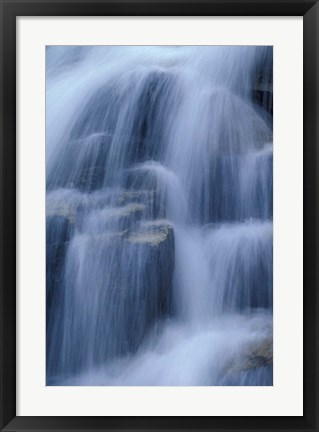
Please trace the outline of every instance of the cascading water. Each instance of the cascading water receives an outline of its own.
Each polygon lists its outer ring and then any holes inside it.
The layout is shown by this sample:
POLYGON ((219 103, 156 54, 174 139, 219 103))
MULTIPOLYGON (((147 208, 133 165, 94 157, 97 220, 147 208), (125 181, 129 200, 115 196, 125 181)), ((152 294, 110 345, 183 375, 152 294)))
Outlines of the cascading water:
POLYGON ((211 47, 48 47, 46 55, 46 161, 47 189, 46 204, 47 236, 47 385, 272 385, 272 47, 211 47))

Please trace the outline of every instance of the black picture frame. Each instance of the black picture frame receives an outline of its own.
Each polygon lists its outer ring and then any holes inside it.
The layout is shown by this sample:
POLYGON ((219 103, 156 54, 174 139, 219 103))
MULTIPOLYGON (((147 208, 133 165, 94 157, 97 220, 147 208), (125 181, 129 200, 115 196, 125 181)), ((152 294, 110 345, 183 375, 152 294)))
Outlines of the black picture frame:
POLYGON ((319 431, 318 412, 319 402, 318 398, 319 306, 318 302, 319 258, 318 254, 319 154, 318 150, 319 94, 319 8, 318 1, 310 0, 159 0, 155 1, 61 0, 0 0, 1 22, 1 146, 1 173, 0 266, 1 310, 1 384, 0 397, 1 431, 75 431, 148 430, 153 431, 172 430, 251 431, 319 431), (304 364, 303 417, 147 417, 147 413, 142 417, 16 417, 16 173, 16 16, 133 16, 303 16, 303 46, 304 52, 303 65, 304 87, 303 177, 304 255, 304 343, 303 358, 304 364))

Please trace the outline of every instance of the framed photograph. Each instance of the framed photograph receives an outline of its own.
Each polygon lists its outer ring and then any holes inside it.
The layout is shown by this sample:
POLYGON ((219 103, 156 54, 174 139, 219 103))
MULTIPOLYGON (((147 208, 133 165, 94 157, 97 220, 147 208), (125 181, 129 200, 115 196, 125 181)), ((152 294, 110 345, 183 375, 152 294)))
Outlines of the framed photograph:
POLYGON ((318 189, 318 29, 319 7, 317 1, 207 1, 199 2, 23 1, 1 1, 1 431, 136 430, 230 430, 318 431, 318 189))

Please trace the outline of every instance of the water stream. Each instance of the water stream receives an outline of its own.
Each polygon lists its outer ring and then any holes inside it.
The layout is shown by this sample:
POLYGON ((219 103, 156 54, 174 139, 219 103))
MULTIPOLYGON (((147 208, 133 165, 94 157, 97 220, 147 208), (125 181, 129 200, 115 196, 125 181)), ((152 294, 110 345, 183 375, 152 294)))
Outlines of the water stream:
POLYGON ((46 58, 46 129, 47 311, 46 315, 47 385, 272 385, 272 303, 273 299, 272 238, 273 193, 272 157, 272 47, 64 47, 47 47, 46 58))

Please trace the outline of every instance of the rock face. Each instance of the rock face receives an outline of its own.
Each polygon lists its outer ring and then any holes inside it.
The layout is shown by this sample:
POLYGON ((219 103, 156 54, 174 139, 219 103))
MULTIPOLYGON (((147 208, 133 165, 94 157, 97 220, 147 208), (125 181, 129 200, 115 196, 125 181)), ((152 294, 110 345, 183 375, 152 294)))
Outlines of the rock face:
POLYGON ((47 291, 47 321, 50 317, 50 312, 53 295, 59 295, 59 291, 61 290, 61 283, 63 276, 63 269, 66 249, 72 233, 73 228, 68 218, 58 215, 54 216, 48 216, 46 220, 46 269, 47 285, 46 283, 47 291))
POLYGON ((137 348, 144 336, 159 319, 168 317, 172 315, 174 311, 172 282, 173 278, 175 249, 173 227, 168 221, 162 220, 158 220, 150 222, 141 222, 136 230, 131 231, 127 236, 126 240, 128 247, 128 255, 130 258, 131 272, 137 279, 138 294, 135 290, 134 300, 128 294, 128 309, 130 328, 130 332, 133 342, 132 349, 137 348), (135 269, 139 268, 137 275, 135 269), (134 306, 132 309, 132 301, 134 306))
POLYGON ((173 314, 173 280, 175 248, 173 227, 167 220, 143 221, 144 204, 128 200, 128 193, 117 207, 106 206, 95 212, 92 221, 87 214, 85 221, 81 221, 81 208, 73 211, 73 207, 63 206, 49 207, 47 219, 47 289, 48 307, 47 311, 48 327, 57 320, 61 323, 60 327, 56 325, 54 338, 47 338, 51 364, 47 366, 52 377, 63 371, 81 371, 89 362, 96 365, 103 364, 108 359, 136 351, 147 334, 159 320, 169 317, 173 314), (59 310, 59 317, 51 315, 52 304, 59 310), (65 357, 58 357, 61 343, 65 357), (90 337, 83 339, 83 328, 90 337), (72 313, 81 309, 81 315, 72 313), (73 236, 75 230, 82 234, 73 236), (102 338, 94 337, 101 332, 102 338), (91 316, 89 323, 85 320, 91 316), (65 261, 69 263, 65 269, 65 261))
POLYGON ((107 207, 99 211, 98 216, 102 223, 108 231, 128 229, 134 224, 139 221, 142 217, 146 207, 144 204, 136 203, 133 202, 119 207, 107 207))
POLYGON ((271 337, 269 337, 262 341, 254 344, 249 345, 244 351, 242 355, 236 361, 234 360, 229 366, 228 373, 235 374, 253 369, 264 367, 272 365, 273 359, 273 341, 271 337))
MULTIPOLYGON (((46 207, 46 217, 49 218, 59 217, 65 220, 65 223, 73 224, 75 223, 76 215, 76 209, 74 206, 70 205, 67 203, 58 205, 54 205, 54 203, 48 203, 46 207)), ((50 221, 50 219, 47 219, 47 226, 50 221)))
POLYGON ((156 291, 153 308, 155 315, 151 320, 155 322, 162 315, 170 315, 173 311, 173 301, 172 282, 174 269, 175 251, 174 234, 172 225, 168 221, 162 220, 157 220, 152 222, 145 222, 140 224, 140 229, 130 233, 127 239, 131 246, 147 256, 145 263, 145 275, 148 275, 145 281, 145 286, 156 291))
MULTIPOLYGON (((54 326, 58 338, 62 338, 63 326, 62 321, 56 320, 56 311, 55 309, 57 305, 63 305, 64 289, 64 278, 65 258, 67 249, 73 230, 73 225, 67 217, 59 215, 49 215, 46 219, 46 328, 49 333, 54 326)), ((47 353, 50 353, 51 362, 53 365, 55 358, 54 349, 52 345, 52 338, 46 338, 47 349, 47 353)), ((49 363, 46 370, 51 371, 49 363)), ((47 359, 50 357, 47 355, 47 359)))
POLYGON ((173 227, 168 221, 164 220, 157 220, 153 221, 142 222, 139 226, 139 229, 130 233, 128 237, 128 241, 133 244, 143 244, 155 247, 162 247, 166 245, 170 248, 172 247, 171 253, 175 251, 173 249, 174 244, 171 244, 174 242, 173 235, 173 227))
POLYGON ((99 240, 103 242, 102 250, 109 251, 106 261, 106 265, 110 272, 109 279, 112 283, 107 286, 101 286, 100 303, 100 310, 101 320, 104 324, 105 332, 105 346, 96 348, 99 354, 95 361, 102 364, 105 359, 114 356, 123 355, 136 351, 147 334, 160 319, 165 319, 173 314, 173 288, 172 284, 174 268, 174 237, 173 228, 169 222, 161 220, 150 222, 141 222, 133 229, 118 233, 106 241, 104 237, 99 240), (103 292, 107 293, 105 298, 103 292))
POLYGON ((265 70, 257 75, 255 85, 253 90, 253 94, 255 101, 265 109, 269 114, 273 115, 273 81, 272 70, 265 70))
POLYGON ((235 386, 240 385, 255 385, 259 386, 268 385, 272 382, 273 356, 273 342, 272 333, 267 337, 244 346, 241 353, 237 357, 232 359, 225 365, 223 377, 221 380, 220 385, 231 385, 235 386))

